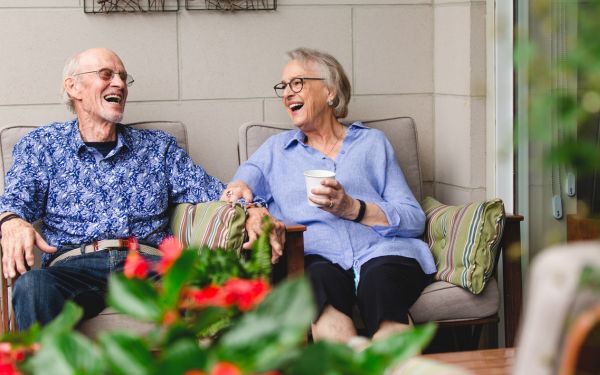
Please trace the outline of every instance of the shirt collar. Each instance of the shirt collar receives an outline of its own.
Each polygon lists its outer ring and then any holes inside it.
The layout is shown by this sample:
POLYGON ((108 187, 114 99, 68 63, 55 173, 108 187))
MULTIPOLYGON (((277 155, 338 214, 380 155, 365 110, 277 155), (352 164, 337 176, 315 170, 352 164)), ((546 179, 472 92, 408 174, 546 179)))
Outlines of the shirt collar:
MULTIPOLYGON (((74 152, 79 155, 82 151, 86 149, 86 145, 81 136, 80 132, 78 128, 78 119, 74 119, 68 122, 69 132, 69 138, 71 139, 74 152)), ((124 127, 121 123, 116 125, 117 135, 117 144, 115 148, 116 152, 122 147, 130 148, 130 143, 124 135, 124 127)))
MULTIPOLYGON (((295 144, 300 144, 304 145, 304 141, 306 137, 304 133, 300 130, 296 130, 293 134, 291 138, 284 144, 284 149, 288 148, 295 144)), ((357 121, 350 124, 344 123, 344 125, 348 126, 348 135, 352 135, 356 131, 362 129, 368 129, 368 127, 359 121, 357 121)))

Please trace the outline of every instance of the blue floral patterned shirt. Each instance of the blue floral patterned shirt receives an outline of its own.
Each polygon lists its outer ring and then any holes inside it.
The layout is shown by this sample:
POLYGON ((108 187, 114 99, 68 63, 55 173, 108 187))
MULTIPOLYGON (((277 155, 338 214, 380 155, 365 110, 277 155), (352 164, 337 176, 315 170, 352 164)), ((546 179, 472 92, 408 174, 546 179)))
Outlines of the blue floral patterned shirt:
POLYGON ((397 255, 416 259, 426 274, 436 273, 436 266, 427 244, 420 239, 425 227, 425 215, 411 191, 399 166, 392 146, 383 133, 357 122, 350 125, 338 155, 333 160, 305 143, 305 135, 299 130, 291 130, 271 137, 237 170, 234 180, 245 181, 255 193, 265 199, 273 216, 285 222, 299 223, 308 226, 304 236, 305 254, 318 254, 346 269, 353 268, 358 271, 363 264, 373 258, 388 255, 397 255), (389 226, 368 226, 342 219, 316 207, 308 206, 303 170, 321 169, 335 171, 336 177, 349 195, 377 205, 386 215, 389 226))
MULTIPOLYGON (((30 222, 42 219, 41 232, 46 241, 59 249, 59 253, 96 240, 122 238, 134 235, 143 243, 155 246, 170 233, 167 210, 171 204, 187 202, 193 203, 218 200, 224 187, 222 182, 206 173, 204 169, 194 163, 188 154, 178 146, 174 137, 164 132, 156 130, 135 129, 117 124, 117 145, 105 158, 94 148, 85 145, 80 135, 77 119, 63 123, 53 123, 34 130, 17 143, 13 151, 14 162, 6 177, 4 194, 0 198, 0 212, 11 211, 30 222)), ((43 253, 42 260, 45 266, 50 260, 52 255, 43 253)))

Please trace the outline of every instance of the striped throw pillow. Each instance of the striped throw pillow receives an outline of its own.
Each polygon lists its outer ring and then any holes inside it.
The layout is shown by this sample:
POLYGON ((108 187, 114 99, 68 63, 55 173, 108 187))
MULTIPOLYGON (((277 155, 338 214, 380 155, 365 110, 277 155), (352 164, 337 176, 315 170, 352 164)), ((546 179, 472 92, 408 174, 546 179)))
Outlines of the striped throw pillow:
POLYGON ((191 246, 200 248, 205 245, 212 249, 220 248, 235 251, 240 254, 245 235, 245 211, 238 205, 220 201, 212 201, 196 204, 184 203, 176 205, 171 213, 170 224, 174 236, 185 247, 191 246))
POLYGON ((482 293, 486 282, 493 274, 497 250, 501 239, 504 225, 505 213, 503 203, 500 199, 472 203, 459 206, 444 205, 433 198, 427 196, 421 204, 427 216, 427 224, 425 233, 426 239, 432 252, 438 269, 436 279, 448 282, 465 288, 476 294, 482 293))

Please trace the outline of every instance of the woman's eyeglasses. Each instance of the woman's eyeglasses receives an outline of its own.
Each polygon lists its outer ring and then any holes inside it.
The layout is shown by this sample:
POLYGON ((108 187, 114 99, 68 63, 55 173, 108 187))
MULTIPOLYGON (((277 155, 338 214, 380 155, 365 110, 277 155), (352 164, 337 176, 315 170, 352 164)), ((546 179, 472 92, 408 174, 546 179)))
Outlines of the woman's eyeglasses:
POLYGON ((73 77, 85 74, 93 73, 97 73, 98 77, 103 80, 108 82, 112 80, 115 74, 119 76, 122 81, 126 83, 127 86, 131 86, 134 81, 134 79, 131 75, 126 72, 115 72, 108 68, 104 68, 99 70, 79 73, 73 75, 73 77))
POLYGON ((300 77, 299 77, 297 77, 290 80, 289 83, 281 82, 275 85, 274 89, 278 97, 282 97, 285 90, 288 86, 293 93, 299 93, 303 88, 305 80, 325 80, 325 78, 300 77))

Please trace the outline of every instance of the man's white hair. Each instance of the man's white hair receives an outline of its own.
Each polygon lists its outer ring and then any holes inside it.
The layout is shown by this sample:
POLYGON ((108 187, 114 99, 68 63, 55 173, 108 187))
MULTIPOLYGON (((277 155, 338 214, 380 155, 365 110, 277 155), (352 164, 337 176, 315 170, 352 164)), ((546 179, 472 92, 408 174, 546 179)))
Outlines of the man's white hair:
POLYGON ((62 96, 63 100, 67 107, 71 112, 75 113, 75 110, 73 100, 70 96, 66 90, 64 86, 64 80, 68 77, 73 76, 78 71, 79 67, 81 53, 78 53, 69 59, 66 63, 63 70, 63 77, 62 96))

